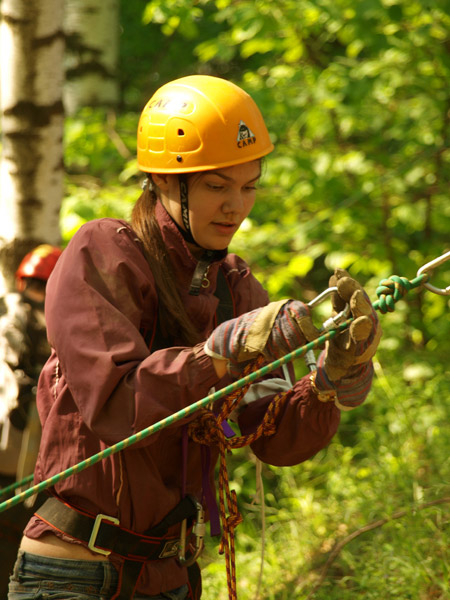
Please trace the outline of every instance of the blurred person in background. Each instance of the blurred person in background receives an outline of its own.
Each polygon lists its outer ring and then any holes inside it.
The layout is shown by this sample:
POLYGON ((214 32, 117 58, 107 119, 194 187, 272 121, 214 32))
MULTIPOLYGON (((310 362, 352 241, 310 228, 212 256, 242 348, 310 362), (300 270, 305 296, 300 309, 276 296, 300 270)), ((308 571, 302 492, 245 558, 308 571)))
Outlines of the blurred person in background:
MULTIPOLYGON (((47 340, 44 311, 45 292, 47 281, 61 253, 59 248, 43 243, 25 255, 16 272, 16 293, 10 293, 0 299, 0 490, 20 481, 33 473, 39 447, 41 429, 35 401, 38 376, 50 353, 50 347, 47 340)), ((0 513, 0 598, 6 598, 9 578, 17 553, 23 529, 33 512, 33 500, 0 513)), ((0 502, 6 500, 7 496, 1 495, 0 502)))

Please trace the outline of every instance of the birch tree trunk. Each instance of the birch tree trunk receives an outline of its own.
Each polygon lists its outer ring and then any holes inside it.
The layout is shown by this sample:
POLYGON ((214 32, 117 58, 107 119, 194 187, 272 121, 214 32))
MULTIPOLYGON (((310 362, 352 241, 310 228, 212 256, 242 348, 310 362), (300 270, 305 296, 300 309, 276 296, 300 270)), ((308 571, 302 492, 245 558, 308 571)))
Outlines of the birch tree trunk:
POLYGON ((66 0, 65 7, 64 29, 66 37, 66 53, 65 57, 66 79, 64 87, 64 105, 67 112, 71 115, 83 106, 114 106, 118 103, 119 89, 117 78, 118 52, 119 46, 119 0, 66 0))
POLYGON ((59 211, 63 193, 63 115, 62 92, 64 39, 62 28, 63 20, 63 0, 2 0, 0 7, 0 59, 1 63, 0 96, 2 123, 2 155, 0 161, 0 294, 14 289, 14 273, 25 253, 40 243, 45 242, 56 245, 60 243, 59 211))

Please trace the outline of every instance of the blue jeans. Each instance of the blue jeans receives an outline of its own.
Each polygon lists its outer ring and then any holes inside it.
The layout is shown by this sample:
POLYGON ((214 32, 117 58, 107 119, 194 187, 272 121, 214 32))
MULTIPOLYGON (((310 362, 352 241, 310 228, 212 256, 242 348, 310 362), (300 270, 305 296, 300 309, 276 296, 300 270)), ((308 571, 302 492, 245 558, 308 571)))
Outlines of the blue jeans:
MULTIPOLYGON (((62 559, 40 556, 20 551, 10 579, 8 600, 68 600, 72 599, 85 600, 107 600, 116 592, 118 581, 118 573, 112 564, 107 561, 86 561, 62 559)), ((136 594, 133 600, 185 600, 188 592, 187 584, 179 588, 154 596, 141 596, 136 594)))

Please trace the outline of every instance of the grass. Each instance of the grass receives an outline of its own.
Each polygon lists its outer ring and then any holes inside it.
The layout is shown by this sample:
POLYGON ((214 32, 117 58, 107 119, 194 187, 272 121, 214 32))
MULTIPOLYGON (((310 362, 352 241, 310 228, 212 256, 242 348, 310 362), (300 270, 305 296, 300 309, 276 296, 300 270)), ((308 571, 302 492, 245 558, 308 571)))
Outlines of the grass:
MULTIPOLYGON (((259 507, 253 503, 255 484, 255 460, 248 448, 237 452, 228 461, 244 522, 236 530, 238 594, 239 600, 348 600, 358 598, 366 600, 446 600, 450 598, 450 535, 450 495, 449 374, 444 358, 423 353, 390 355, 386 351, 377 366, 373 389, 364 407, 343 415, 340 430, 329 446, 310 461, 292 468, 275 468, 263 465, 263 477, 265 490, 265 527, 263 580, 258 594, 258 582, 261 560, 263 523, 259 507)), ((217 542, 209 540, 202 561, 205 598, 228 599, 224 559, 217 554, 217 542)))

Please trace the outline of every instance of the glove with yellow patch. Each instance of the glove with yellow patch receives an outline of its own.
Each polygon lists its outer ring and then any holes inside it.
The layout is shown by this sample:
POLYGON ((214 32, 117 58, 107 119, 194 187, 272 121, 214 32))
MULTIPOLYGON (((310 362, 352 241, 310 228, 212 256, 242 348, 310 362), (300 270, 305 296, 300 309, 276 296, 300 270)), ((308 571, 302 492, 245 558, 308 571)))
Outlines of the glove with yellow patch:
POLYGON ((320 391, 337 390, 339 401, 344 409, 347 401, 349 409, 363 402, 370 388, 373 372, 371 360, 376 351, 382 332, 376 312, 362 286, 343 269, 337 269, 329 282, 330 287, 337 286, 337 292, 333 293, 332 302, 335 315, 341 311, 349 304, 353 321, 347 329, 327 342, 325 350, 319 357, 317 370, 314 383, 320 391))
POLYGON ((262 354, 268 362, 279 358, 319 336, 319 332, 312 322, 308 306, 297 300, 284 300, 277 302, 273 302, 264 307, 256 309, 219 325, 208 338, 204 348, 206 353, 213 358, 228 360, 227 370, 230 374, 238 377, 244 369, 247 363, 262 354))

